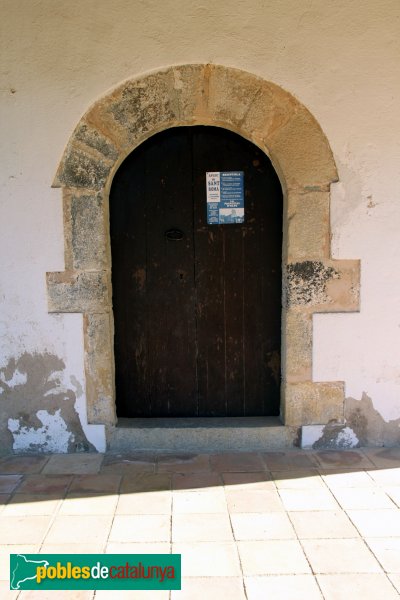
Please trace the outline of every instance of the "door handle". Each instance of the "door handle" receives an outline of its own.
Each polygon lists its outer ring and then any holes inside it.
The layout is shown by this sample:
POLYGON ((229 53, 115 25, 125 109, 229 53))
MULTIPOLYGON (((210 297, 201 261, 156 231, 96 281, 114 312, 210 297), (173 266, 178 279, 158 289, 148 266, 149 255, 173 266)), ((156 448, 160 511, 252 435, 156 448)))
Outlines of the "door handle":
POLYGON ((179 241, 183 239, 184 235, 182 231, 178 229, 173 228, 168 230, 164 234, 167 239, 167 240, 174 241, 179 241))

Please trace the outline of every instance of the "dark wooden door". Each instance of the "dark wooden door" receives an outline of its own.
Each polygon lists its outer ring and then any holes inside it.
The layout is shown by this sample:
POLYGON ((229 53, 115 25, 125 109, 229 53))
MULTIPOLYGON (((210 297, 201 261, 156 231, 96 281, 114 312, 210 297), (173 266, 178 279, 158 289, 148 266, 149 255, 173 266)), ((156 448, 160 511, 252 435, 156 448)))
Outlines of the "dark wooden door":
POLYGON ((120 417, 233 416, 275 415, 279 414, 281 306, 282 191, 276 174, 269 160, 257 147, 235 134, 221 128, 196 126, 170 129, 154 136, 129 155, 115 175, 110 194, 110 213, 116 376, 117 413, 120 417), (206 171, 244 171, 245 203, 245 222, 241 224, 207 225, 206 171))

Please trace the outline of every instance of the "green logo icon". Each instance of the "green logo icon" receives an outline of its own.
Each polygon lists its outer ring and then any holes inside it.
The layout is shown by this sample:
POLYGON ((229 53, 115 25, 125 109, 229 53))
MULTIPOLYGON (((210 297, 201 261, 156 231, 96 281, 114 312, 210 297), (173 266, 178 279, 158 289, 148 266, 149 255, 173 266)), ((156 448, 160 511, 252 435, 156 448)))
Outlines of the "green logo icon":
POLYGON ((181 590, 181 554, 136 554, 132 555, 112 554, 48 554, 44 555, 30 554, 11 554, 10 559, 10 590, 172 590, 181 590))

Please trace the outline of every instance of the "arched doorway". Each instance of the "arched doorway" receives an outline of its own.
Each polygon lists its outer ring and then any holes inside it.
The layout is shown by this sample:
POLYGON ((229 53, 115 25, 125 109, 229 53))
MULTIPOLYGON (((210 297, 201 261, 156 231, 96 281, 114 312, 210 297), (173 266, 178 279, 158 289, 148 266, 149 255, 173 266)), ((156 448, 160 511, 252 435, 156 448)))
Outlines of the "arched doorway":
POLYGON ((125 159, 114 177, 110 193, 110 225, 112 260, 112 279, 115 340, 116 405, 118 417, 262 416, 279 414, 280 388, 282 214, 282 192, 279 180, 268 157, 257 147, 240 136, 222 128, 206 126, 172 128, 155 135, 142 144, 125 159), (229 180, 243 172, 244 216, 235 216, 232 222, 217 224, 214 217, 207 219, 206 172, 223 173, 229 180))
MULTIPOLYGON (((315 313, 354 311, 359 310, 360 274, 359 261, 332 258, 330 248, 330 185, 338 179, 335 163, 329 144, 320 126, 305 106, 287 91, 250 73, 222 65, 189 64, 171 66, 127 80, 97 100, 81 118, 68 142, 53 185, 63 188, 65 263, 65 271, 47 273, 48 311, 55 313, 81 313, 83 317, 85 384, 88 423, 104 425, 108 441, 116 434, 116 422, 111 271, 108 199, 113 176, 126 157, 148 139, 160 132, 176 126, 217 126, 234 132, 258 146, 271 160, 282 184, 284 198, 283 227, 282 383, 281 388, 280 417, 289 440, 295 442, 302 426, 344 420, 344 383, 339 381, 315 382, 312 377, 313 340, 312 318, 315 313)), ((244 449, 250 436, 247 432, 242 439, 244 449)))

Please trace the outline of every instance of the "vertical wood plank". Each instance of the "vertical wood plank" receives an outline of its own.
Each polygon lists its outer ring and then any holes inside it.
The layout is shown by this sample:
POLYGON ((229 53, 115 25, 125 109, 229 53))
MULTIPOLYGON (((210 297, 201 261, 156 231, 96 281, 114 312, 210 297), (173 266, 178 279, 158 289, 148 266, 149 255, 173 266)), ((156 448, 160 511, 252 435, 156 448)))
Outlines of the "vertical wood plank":
POLYGON ((157 135, 157 142, 150 146, 146 158, 147 251, 148 285, 148 307, 151 318, 149 325, 149 346, 152 352, 149 358, 152 392, 152 413, 156 416, 183 416, 196 413, 197 407, 195 332, 193 225, 191 135, 186 129, 176 129, 157 135), (179 240, 168 239, 165 233, 171 230, 182 232, 183 238, 179 240))

